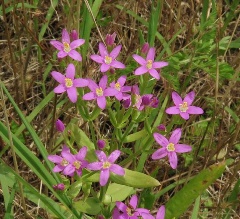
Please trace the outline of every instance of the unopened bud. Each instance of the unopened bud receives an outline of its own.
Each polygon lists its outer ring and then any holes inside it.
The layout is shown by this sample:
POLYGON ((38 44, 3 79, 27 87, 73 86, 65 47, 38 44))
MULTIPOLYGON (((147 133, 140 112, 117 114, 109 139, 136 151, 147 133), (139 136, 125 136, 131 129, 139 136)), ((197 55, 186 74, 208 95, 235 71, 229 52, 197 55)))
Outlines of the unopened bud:
POLYGON ((61 190, 61 191, 65 189, 65 185, 62 183, 55 185, 52 187, 56 190, 61 190))
POLYGON ((144 43, 142 47, 141 52, 145 54, 148 53, 149 49, 149 44, 148 43, 144 43))
POLYGON ((99 149, 102 150, 103 150, 104 146, 105 148, 106 142, 103 140, 98 140, 97 144, 99 149))
POLYGON ((73 41, 79 39, 78 36, 78 34, 76 30, 72 30, 70 35, 72 40, 73 41))
POLYGON ((161 123, 158 127, 157 125, 158 130, 162 131, 166 131, 166 126, 162 124, 161 123))
POLYGON ((59 132, 63 132, 65 130, 65 126, 61 120, 59 118, 56 122, 56 128, 59 132))
POLYGON ((116 37, 116 33, 114 32, 112 35, 108 34, 106 36, 105 41, 108 46, 112 46, 114 43, 116 37))

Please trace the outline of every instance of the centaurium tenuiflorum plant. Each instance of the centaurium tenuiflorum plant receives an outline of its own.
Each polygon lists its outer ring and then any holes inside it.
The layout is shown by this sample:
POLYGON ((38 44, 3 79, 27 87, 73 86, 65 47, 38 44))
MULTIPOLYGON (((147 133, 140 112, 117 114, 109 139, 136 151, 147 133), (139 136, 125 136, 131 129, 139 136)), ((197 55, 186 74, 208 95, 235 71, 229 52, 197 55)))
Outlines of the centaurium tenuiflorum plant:
POLYGON ((116 60, 116 59, 119 54, 121 49, 121 45, 116 46, 113 50, 109 53, 107 49, 103 43, 99 43, 99 49, 100 55, 96 55, 96 54, 90 56, 91 59, 96 62, 100 64, 101 64, 100 71, 104 73, 105 72, 106 72, 112 68, 124 69, 125 67, 126 66, 122 63, 116 60))
POLYGON ((59 119, 58 118, 55 124, 57 131, 62 132, 64 132, 65 128, 65 126, 63 122, 59 119))
MULTIPOLYGON (((82 61, 82 57, 80 53, 76 51, 76 47, 77 48, 83 44, 84 44, 85 40, 83 39, 76 39, 71 42, 70 43, 70 38, 69 34, 66 29, 63 29, 62 34, 62 42, 55 40, 51 40, 50 43, 52 45, 58 50, 59 50, 58 55, 57 53, 58 58, 63 58, 67 56, 68 56, 77 61, 82 61)), ((75 33, 74 38, 76 38, 76 34, 75 33)))
POLYGON ((77 88, 80 87, 84 87, 88 86, 89 83, 88 80, 80 78, 75 79, 75 67, 73 64, 69 64, 66 70, 66 76, 65 76, 59 72, 55 71, 54 70, 51 74, 54 79, 58 82, 60 83, 55 89, 54 87, 54 92, 57 94, 67 92, 67 94, 71 102, 75 103, 77 100, 77 88))
POLYGON ((159 149, 152 154, 152 159, 157 160, 162 158, 166 156, 168 156, 170 164, 170 166, 174 169, 178 168, 177 167, 178 160, 177 153, 183 153, 190 152, 192 149, 192 147, 188 145, 184 144, 180 144, 178 143, 181 137, 182 132, 180 128, 178 128, 173 131, 168 141, 162 134, 156 133, 153 134, 154 138, 158 144, 162 146, 163 147, 159 149))
POLYGON ((195 96, 195 93, 196 92, 192 91, 188 93, 182 101, 182 99, 177 92, 172 92, 172 99, 175 105, 176 106, 169 107, 166 111, 167 114, 179 114, 183 119, 188 120, 189 118, 189 114, 203 114, 204 112, 201 107, 192 106, 195 96))

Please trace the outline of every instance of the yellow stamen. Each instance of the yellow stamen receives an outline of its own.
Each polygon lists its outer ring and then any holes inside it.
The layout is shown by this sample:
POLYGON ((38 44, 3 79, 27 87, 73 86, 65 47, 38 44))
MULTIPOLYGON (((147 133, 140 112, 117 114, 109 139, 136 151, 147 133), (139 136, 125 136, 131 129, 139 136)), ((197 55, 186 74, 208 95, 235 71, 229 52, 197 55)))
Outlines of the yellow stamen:
POLYGON ((70 47, 69 43, 65 42, 63 42, 64 47, 64 51, 67 53, 71 51, 71 47, 70 47))
POLYGON ((105 63, 109 65, 109 63, 110 65, 112 61, 112 57, 108 56, 105 56, 105 63))
POLYGON ((81 162, 79 161, 74 161, 73 165, 77 170, 80 169, 81 166, 81 162))
POLYGON ((96 94, 99 96, 103 96, 103 91, 101 87, 96 89, 96 94))
POLYGON ((118 81, 115 85, 115 89, 119 91, 120 91, 121 87, 121 86, 118 81))
POLYGON ((60 164, 62 165, 60 166, 66 166, 70 163, 64 158, 63 158, 60 164))
POLYGON ((173 146, 176 146, 172 143, 170 143, 167 145, 167 149, 169 152, 174 151, 175 151, 175 147, 173 146))
POLYGON ((153 61, 152 60, 148 60, 146 66, 149 70, 150 69, 152 68, 153 61))
POLYGON ((181 103, 183 104, 179 104, 179 108, 181 112, 186 112, 188 109, 188 103, 186 102, 181 103))
POLYGON ((111 163, 107 161, 103 163, 103 169, 107 169, 110 168, 111 164, 111 163))
POLYGON ((73 82, 72 79, 68 78, 65 78, 65 86, 69 88, 73 86, 73 82))

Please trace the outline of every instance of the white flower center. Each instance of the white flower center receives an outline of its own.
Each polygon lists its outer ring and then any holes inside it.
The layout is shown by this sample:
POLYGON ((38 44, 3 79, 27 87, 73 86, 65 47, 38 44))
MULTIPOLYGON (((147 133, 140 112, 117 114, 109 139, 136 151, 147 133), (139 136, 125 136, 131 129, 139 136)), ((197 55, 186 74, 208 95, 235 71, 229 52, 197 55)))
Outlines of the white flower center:
POLYGON ((181 103, 183 104, 179 104, 179 108, 181 112, 186 112, 188 109, 188 103, 186 102, 181 103))
POLYGON ((105 56, 105 63, 109 65, 109 63, 110 65, 112 61, 112 57, 108 56, 105 56))
POLYGON ((69 88, 73 86, 73 82, 72 79, 68 78, 65 78, 65 85, 68 89, 69 88))
POLYGON ((120 83, 118 81, 115 85, 115 89, 119 91, 120 91, 121 87, 120 83))
POLYGON ((153 61, 152 60, 148 60, 146 66, 149 70, 150 69, 152 68, 153 61))
POLYGON ((100 88, 96 88, 96 92, 97 96, 103 96, 103 91, 101 87, 100 88))
POLYGON ((169 143, 167 146, 167 150, 170 152, 175 151, 175 146, 174 148, 175 145, 173 143, 169 143))
POLYGON ((71 47, 70 47, 69 43, 65 42, 63 42, 64 47, 64 51, 67 53, 71 51, 71 47))

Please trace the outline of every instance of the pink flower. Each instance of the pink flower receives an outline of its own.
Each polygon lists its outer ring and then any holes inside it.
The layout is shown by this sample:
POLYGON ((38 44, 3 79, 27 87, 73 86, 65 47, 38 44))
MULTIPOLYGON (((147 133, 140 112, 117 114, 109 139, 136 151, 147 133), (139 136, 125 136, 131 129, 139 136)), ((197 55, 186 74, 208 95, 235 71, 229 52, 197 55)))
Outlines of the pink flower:
POLYGON ((161 62, 163 61, 157 62, 154 61, 155 53, 155 48, 151 47, 153 48, 150 48, 147 54, 146 60, 142 57, 136 54, 133 55, 133 57, 137 63, 138 62, 141 66, 142 67, 137 68, 134 73, 136 75, 141 75, 146 73, 149 72, 151 76, 157 79, 158 81, 160 78, 160 76, 156 69, 157 68, 161 68, 166 66, 169 64, 166 62, 161 62))
POLYGON ((100 175, 100 185, 103 186, 107 184, 110 174, 110 172, 112 172, 118 175, 124 176, 123 175, 125 174, 125 170, 120 166, 114 163, 120 155, 121 152, 118 150, 113 151, 109 156, 108 158, 105 153, 102 151, 97 150, 96 153, 97 156, 100 162, 94 162, 89 164, 87 168, 90 170, 101 170, 100 175))
POLYGON ((112 35, 108 34, 106 36, 105 41, 108 46, 112 46, 114 43, 116 37, 116 33, 114 32, 112 35))
POLYGON ((157 160, 155 159, 160 159, 166 156, 168 156, 170 162, 170 166, 174 169, 178 168, 177 167, 178 160, 177 155, 177 153, 183 153, 188 152, 192 150, 191 146, 184 144, 178 144, 179 139, 180 141, 181 133, 181 129, 179 128, 172 132, 172 134, 169 140, 168 140, 162 135, 158 133, 154 133, 153 135, 158 144, 162 146, 163 147, 159 149, 152 154, 152 159, 157 160))
POLYGON ((113 88, 107 88, 107 79, 108 81, 107 75, 105 75, 100 79, 99 86, 93 81, 91 79, 87 80, 89 81, 89 85, 88 86, 91 91, 83 96, 83 100, 91 100, 96 99, 98 104, 99 108, 104 109, 105 109, 106 105, 106 96, 114 96, 118 91, 113 88))
POLYGON ((116 204, 117 207, 120 212, 118 215, 116 211, 115 210, 114 215, 116 217, 112 219, 117 219, 117 217, 115 215, 117 215, 119 219, 137 219, 140 217, 141 217, 145 219, 154 219, 154 218, 150 213, 148 209, 142 208, 137 208, 138 202, 138 197, 135 195, 133 195, 130 200, 129 204, 127 205, 122 202, 117 201, 116 204))
POLYGON ((183 119, 188 120, 189 118, 189 114, 203 114, 204 112, 200 107, 192 106, 191 105, 193 102, 195 95, 194 91, 190 92, 190 94, 189 92, 183 100, 182 99, 176 92, 172 92, 172 98, 175 105, 175 106, 166 109, 166 113, 171 114, 180 114, 180 115, 183 119))
POLYGON ((122 69, 125 68, 125 65, 122 63, 116 60, 117 57, 120 52, 121 48, 121 45, 120 45, 116 47, 109 53, 108 53, 107 49, 104 45, 103 43, 99 43, 99 48, 100 56, 98 55, 91 55, 90 58, 96 62, 101 64, 100 72, 107 72, 111 67, 114 68, 118 68, 122 69))
POLYGON ((58 55, 57 53, 58 58, 63 58, 67 56, 69 56, 73 59, 78 61, 82 61, 82 57, 81 56, 75 49, 83 44, 84 44, 85 40, 83 39, 77 39, 71 42, 70 43, 70 38, 69 34, 66 29, 63 29, 62 34, 62 42, 61 42, 54 40, 50 41, 50 45, 51 43, 58 51, 59 49, 58 55))
POLYGON ((124 85, 126 81, 126 76, 122 76, 117 80, 116 84, 115 82, 110 83, 110 87, 114 88, 117 92, 115 95, 116 99, 118 99, 120 102, 122 99, 126 99, 130 97, 130 95, 126 94, 125 93, 125 92, 129 92, 131 91, 131 87, 129 86, 124 86, 124 85))
POLYGON ((153 108, 157 108, 158 106, 159 100, 151 94, 146 94, 142 96, 142 104, 140 104, 144 107, 145 107, 149 106, 153 108))
POLYGON ((54 70, 51 74, 56 81, 60 83, 54 90, 55 93, 62 93, 66 91, 69 98, 71 102, 75 103, 77 100, 77 87, 85 87, 89 84, 88 80, 79 78, 78 79, 74 79, 75 73, 75 67, 73 64, 69 64, 66 70, 66 77, 60 73, 55 71, 54 70))
POLYGON ((65 126, 63 122, 59 119, 58 119, 55 124, 56 126, 57 131, 62 132, 65 130, 65 126))
POLYGON ((165 217, 165 207, 163 204, 159 209, 156 216, 156 219, 164 219, 165 217))

